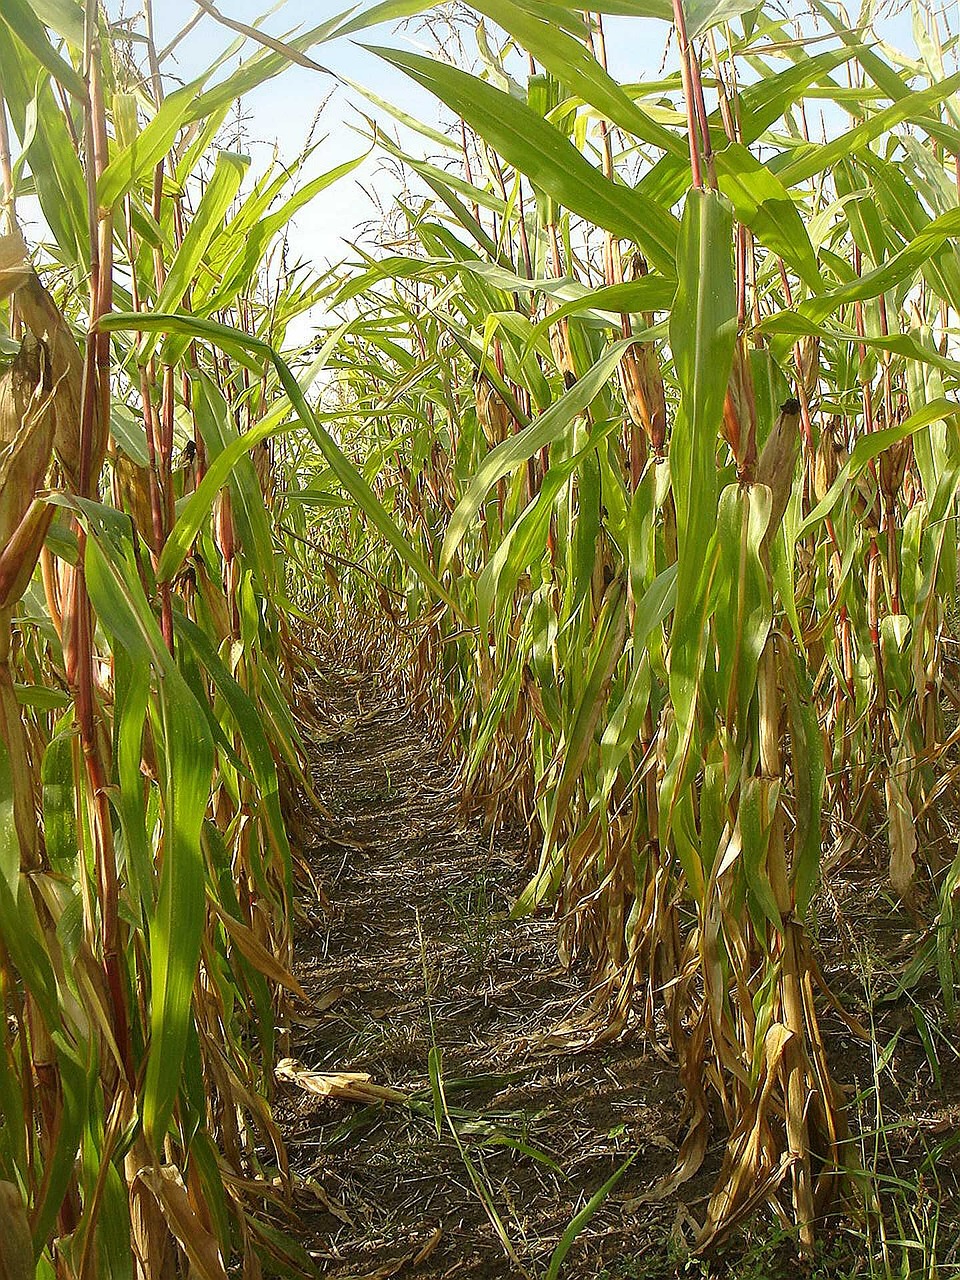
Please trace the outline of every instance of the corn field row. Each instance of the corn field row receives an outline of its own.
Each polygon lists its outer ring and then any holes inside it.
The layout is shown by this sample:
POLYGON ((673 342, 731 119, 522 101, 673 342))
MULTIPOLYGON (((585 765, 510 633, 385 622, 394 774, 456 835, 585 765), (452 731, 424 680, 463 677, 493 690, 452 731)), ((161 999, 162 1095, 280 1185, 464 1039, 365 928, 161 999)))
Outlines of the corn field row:
POLYGON ((475 0, 462 12, 479 54, 473 71, 392 45, 375 52, 439 100, 452 123, 441 132, 375 95, 370 139, 407 177, 378 254, 323 274, 287 261, 287 224, 360 160, 302 180, 309 154, 252 176, 248 159, 221 144, 234 102, 296 62, 326 83, 316 48, 427 7, 390 0, 279 41, 222 13, 239 67, 174 87, 147 0, 140 25, 115 24, 95 0, 5 0, 0 15, 0 292, 5 322, 0 383, 0 1168, 0 1275, 65 1278, 271 1273, 303 1262, 274 1216, 290 1186, 286 1152, 271 1110, 279 1017, 292 996, 295 796, 313 801, 291 684, 317 616, 352 639, 359 661, 388 652, 407 693, 461 764, 469 806, 529 830, 536 869, 513 911, 556 910, 562 958, 592 976, 583 1034, 597 1041, 642 1029, 670 1044, 685 1092, 686 1131, 663 1197, 697 1173, 719 1125, 727 1146, 697 1243, 714 1249, 766 1204, 809 1254, 828 1213, 863 1211, 856 1144, 820 1028, 824 1009, 866 1035, 825 984, 807 923, 824 866, 856 848, 886 846, 877 871, 923 930, 904 982, 937 974, 945 1020, 955 1018, 960 861, 950 847, 957 690, 950 624, 958 584, 960 124, 953 43, 939 15, 914 9, 915 57, 879 41, 869 4, 855 22, 824 0, 795 15, 727 0, 611 0, 589 11, 560 0, 475 0), (608 70, 604 28, 611 16, 674 49, 659 80, 621 84, 608 70), (305 348, 287 337, 292 322, 321 315, 322 333, 305 348), (39 209, 41 235, 22 235, 22 209, 39 209))

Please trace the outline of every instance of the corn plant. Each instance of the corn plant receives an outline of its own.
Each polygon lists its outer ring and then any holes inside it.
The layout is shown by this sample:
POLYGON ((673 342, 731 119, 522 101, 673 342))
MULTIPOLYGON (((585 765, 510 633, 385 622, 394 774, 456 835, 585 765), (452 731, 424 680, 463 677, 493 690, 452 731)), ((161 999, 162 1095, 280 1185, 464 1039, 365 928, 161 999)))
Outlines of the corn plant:
MULTIPOLYGON (((288 323, 321 300, 329 283, 286 261, 284 231, 291 217, 357 162, 305 179, 308 155, 250 178, 248 159, 220 143, 233 102, 338 31, 339 17, 287 43, 264 41, 247 26, 225 59, 253 40, 238 68, 170 89, 148 2, 141 27, 113 26, 95 0, 47 7, 16 1, 0 13, 0 295, 6 327, 0 388, 0 1117, 0 1270, 5 1275, 160 1277, 182 1272, 222 1279, 232 1258, 257 1275, 263 1258, 295 1270, 308 1263, 264 1215, 290 1186, 283 1141, 270 1111, 279 1001, 302 993, 290 972, 293 864, 287 829, 293 788, 309 793, 291 701, 292 610, 275 533, 276 481, 292 419, 339 456, 303 396, 323 361, 296 381, 282 356, 288 323), (26 244, 19 217, 25 206, 42 230, 26 244)), ((363 484, 343 459, 347 484, 363 484)))
POLYGON ((354 165, 302 180, 309 156, 251 179, 246 158, 218 144, 233 101, 292 62, 312 67, 316 45, 424 7, 396 0, 281 41, 220 13, 248 54, 238 69, 170 89, 148 2, 141 30, 112 26, 96 4, 7 2, 0 13, 0 299, 8 325, 0 387, 0 1002, 0 1202, 11 1226, 0 1239, 3 1270, 54 1276, 226 1274, 227 1264, 304 1266, 261 1212, 287 1178, 285 1151, 270 1109, 279 991, 299 992, 291 973, 290 788, 305 787, 290 682, 298 626, 326 608, 368 653, 392 651, 408 693, 460 759, 469 802, 527 824, 537 868, 515 912, 557 903, 562 955, 593 966, 593 1003, 582 1030, 601 1040, 637 1021, 669 1033, 687 1096, 687 1132, 663 1196, 699 1169, 716 1116, 729 1136, 699 1245, 715 1246, 763 1203, 811 1250, 817 1219, 856 1188, 851 1142, 818 1019, 827 991, 806 927, 824 856, 885 825, 891 889, 932 925, 912 972, 934 965, 953 1011, 959 868, 926 857, 947 772, 943 640, 956 580, 958 457, 955 348, 960 127, 936 18, 917 10, 915 58, 879 42, 868 5, 854 28, 820 0, 796 23, 762 7, 614 0, 586 12, 561 0, 476 0, 477 73, 395 48, 378 52, 442 101, 459 123, 446 134, 369 95, 443 155, 410 155, 379 129, 374 138, 409 175, 390 251, 316 278, 286 261, 282 232, 296 211, 354 165), (672 24, 675 58, 655 83, 622 85, 607 70, 603 13, 672 24), (289 350, 289 321, 321 305, 333 319, 314 350, 289 350), (20 212, 38 206, 42 234, 23 238, 20 212), (828 104, 823 141, 811 136, 812 103, 828 104))
POLYGON ((473 74, 436 57, 381 48, 378 54, 436 96, 460 123, 442 134, 424 124, 425 156, 377 135, 410 177, 391 251, 360 261, 340 285, 330 331, 341 437, 457 611, 406 557, 389 550, 322 458, 298 474, 286 498, 303 556, 318 555, 349 633, 393 650, 406 687, 462 759, 467 790, 492 820, 510 814, 527 822, 539 866, 515 911, 556 901, 562 953, 593 965, 595 1003, 586 1029, 599 1038, 664 1017, 687 1095, 687 1132, 665 1195, 701 1167, 713 1115, 721 1115, 729 1140, 698 1243, 714 1247, 764 1202, 793 1227, 805 1252, 826 1209, 852 1193, 853 1146, 819 1025, 828 992, 806 928, 823 856, 886 827, 891 889, 930 920, 945 1002, 953 1007, 957 869, 923 861, 946 771, 942 638, 956 583, 957 418, 955 345, 958 122, 936 17, 917 9, 914 59, 881 43, 868 5, 854 28, 817 0, 802 20, 747 6, 614 0, 589 9, 521 0, 475 0, 478 67, 473 74), (606 70, 603 14, 632 15, 641 43, 653 18, 672 22, 677 58, 656 83, 620 85, 606 70), (822 142, 811 134, 813 103, 828 104, 822 142), (317 509, 324 511, 318 553, 308 550, 317 509))

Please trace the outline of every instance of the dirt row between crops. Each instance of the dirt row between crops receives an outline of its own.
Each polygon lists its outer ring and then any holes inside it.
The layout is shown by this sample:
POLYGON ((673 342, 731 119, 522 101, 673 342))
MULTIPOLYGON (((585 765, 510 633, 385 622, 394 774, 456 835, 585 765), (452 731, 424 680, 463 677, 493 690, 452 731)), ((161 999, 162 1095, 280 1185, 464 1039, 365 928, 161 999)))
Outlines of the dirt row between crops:
POLYGON ((313 782, 330 813, 305 849, 310 872, 324 895, 307 897, 298 937, 298 976, 315 1007, 293 1030, 292 1055, 313 1074, 361 1073, 398 1094, 366 1103, 362 1081, 331 1082, 360 1100, 317 1096, 292 1079, 283 1084, 278 1104, 293 1167, 306 1184, 298 1198, 302 1237, 324 1276, 345 1278, 431 1277, 490 1278, 542 1273, 570 1220, 636 1149, 640 1153, 569 1253, 565 1275, 621 1274, 617 1259, 631 1258, 631 1275, 643 1274, 643 1254, 655 1244, 659 1255, 678 1205, 630 1209, 628 1202, 672 1169, 681 1101, 672 1064, 635 1042, 573 1052, 544 1043, 583 994, 584 978, 558 966, 554 923, 548 919, 509 921, 506 912, 529 871, 522 850, 498 844, 459 816, 456 779, 428 744, 411 716, 377 680, 336 673, 316 677, 303 693, 320 707, 327 727, 309 746, 313 782), (490 1218, 496 1213, 517 1259, 512 1262, 490 1218))
MULTIPOLYGON (((309 735, 309 771, 328 815, 310 818, 303 850, 296 971, 312 1006, 291 1028, 290 1052, 298 1065, 280 1084, 276 1108, 297 1180, 298 1235, 322 1276, 335 1280, 491 1280, 520 1276, 542 1277, 571 1220, 634 1152, 634 1160, 570 1249, 562 1275, 579 1280, 650 1280, 680 1274, 706 1274, 684 1257, 723 1154, 721 1125, 700 1173, 666 1204, 640 1201, 672 1168, 682 1133, 680 1089, 672 1059, 637 1037, 577 1051, 557 1043, 555 1031, 575 1017, 587 980, 558 966, 554 921, 546 917, 510 921, 507 911, 532 870, 522 838, 495 841, 460 814, 457 781, 406 708, 375 675, 358 676, 320 664, 299 689, 303 704, 318 707, 320 727, 309 735)), ((893 1146, 883 1158, 899 1172, 915 1170, 934 1147, 946 1146, 929 1202, 960 1228, 959 1149, 945 1140, 960 1120, 960 1072, 953 1072, 955 1051, 941 1045, 944 1078, 936 1082, 915 1021, 924 996, 919 990, 908 1002, 877 1006, 879 1046, 896 1039, 883 1072, 884 1121, 893 1124, 893 1146)), ((850 1010, 865 1018, 862 963, 877 964, 876 986, 897 976, 887 962, 905 921, 883 901, 883 880, 872 864, 851 864, 821 898, 813 923, 826 976, 850 1010), (853 962, 861 945, 876 958, 853 962)), ((840 1020, 826 1010, 823 1023, 831 1059, 864 1129, 871 1129, 871 1047, 853 1040, 840 1020)), ((767 1235, 752 1270, 742 1254, 734 1272, 766 1279, 796 1271, 767 1235)), ((924 992, 933 1019, 937 1003, 935 978, 924 992)), ((849 1275, 850 1254, 843 1248, 844 1265, 817 1275, 849 1275)))

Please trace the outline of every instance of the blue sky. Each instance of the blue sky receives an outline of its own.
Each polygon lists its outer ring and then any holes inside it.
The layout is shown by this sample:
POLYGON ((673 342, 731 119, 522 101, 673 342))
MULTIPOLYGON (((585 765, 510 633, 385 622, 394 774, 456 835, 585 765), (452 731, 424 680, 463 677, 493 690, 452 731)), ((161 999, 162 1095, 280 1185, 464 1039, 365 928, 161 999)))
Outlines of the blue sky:
MULTIPOLYGON (((299 156, 321 105, 333 89, 333 97, 325 107, 314 137, 326 139, 309 161, 308 176, 328 170, 362 153, 367 145, 351 128, 362 124, 351 104, 357 96, 326 76, 295 65, 245 98, 243 108, 248 150, 253 158, 255 172, 267 164, 276 145, 281 161, 288 162, 299 156)), ((353 236, 356 227, 375 212, 360 185, 384 187, 384 198, 390 197, 389 183, 379 174, 379 161, 373 156, 354 174, 330 188, 313 205, 299 213, 290 236, 295 253, 319 262, 340 260, 348 251, 343 241, 353 236)), ((412 113, 434 122, 439 114, 436 102, 401 74, 359 47, 360 40, 375 44, 400 44, 412 48, 412 39, 392 35, 391 26, 381 25, 347 39, 316 46, 312 54, 316 61, 368 87, 383 97, 403 101, 412 113)), ((235 35, 206 14, 165 64, 165 70, 186 80, 197 74, 233 41, 235 35)), ((264 28, 277 38, 318 25, 347 7, 342 3, 290 0, 264 23, 264 28)), ((155 5, 156 39, 161 48, 197 13, 193 0, 161 0, 155 5)), ((262 0, 222 0, 218 7, 229 17, 252 24, 264 11, 262 0)))

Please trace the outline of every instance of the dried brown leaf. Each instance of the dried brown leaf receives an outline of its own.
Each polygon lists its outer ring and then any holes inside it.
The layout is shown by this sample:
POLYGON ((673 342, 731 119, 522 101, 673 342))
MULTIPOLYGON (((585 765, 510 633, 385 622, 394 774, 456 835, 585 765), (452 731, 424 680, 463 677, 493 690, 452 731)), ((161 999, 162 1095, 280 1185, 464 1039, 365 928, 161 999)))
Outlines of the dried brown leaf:
POLYGON ((385 1086, 374 1084, 367 1073, 357 1072, 343 1072, 323 1073, 311 1071, 295 1059, 284 1058, 277 1065, 275 1071, 278 1078, 289 1080, 305 1090, 321 1096, 367 1104, 382 1102, 397 1103, 407 1103, 407 1095, 401 1091, 385 1086))
POLYGON ((152 1193, 163 1213, 169 1229, 185 1252, 192 1268, 202 1280, 227 1280, 227 1274, 216 1237, 203 1224, 190 1203, 189 1196, 179 1171, 174 1165, 141 1170, 137 1181, 152 1193))
POLYGON ((424 1245, 411 1259, 411 1266, 418 1267, 430 1257, 439 1244, 443 1234, 442 1228, 438 1226, 424 1245))
POLYGON ((341 986, 335 986, 322 993, 314 999, 311 1003, 313 1009, 319 1012, 325 1012, 331 1008, 342 999, 345 993, 345 988, 341 986))
POLYGON ((311 1194, 331 1215, 352 1228, 356 1225, 354 1220, 342 1204, 331 1197, 315 1178, 308 1178, 302 1185, 302 1190, 311 1194))
POLYGON ((221 921, 230 937, 246 960, 266 977, 276 984, 287 988, 308 1004, 309 999, 297 979, 264 946, 248 926, 222 910, 212 899, 209 904, 221 921))

